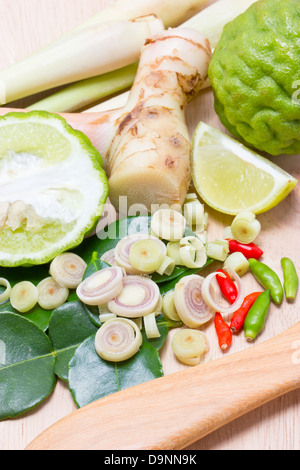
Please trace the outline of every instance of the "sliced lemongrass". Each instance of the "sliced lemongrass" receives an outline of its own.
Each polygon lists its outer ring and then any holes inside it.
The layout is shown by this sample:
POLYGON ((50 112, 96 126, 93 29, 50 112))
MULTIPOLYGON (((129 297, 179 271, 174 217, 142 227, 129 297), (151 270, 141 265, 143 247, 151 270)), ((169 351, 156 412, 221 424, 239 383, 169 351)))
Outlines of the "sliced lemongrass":
POLYGON ((105 323, 107 321, 118 317, 115 314, 107 312, 108 313, 102 313, 99 315, 99 319, 101 323, 105 323))
POLYGON ((236 272, 232 268, 228 267, 222 268, 227 271, 230 276, 236 281, 237 285, 238 294, 236 299, 234 303, 228 307, 218 304, 214 299, 212 295, 212 281, 217 275, 224 276, 221 272, 214 272, 208 275, 205 279, 202 285, 202 295, 204 300, 208 307, 212 309, 216 312, 220 312, 225 315, 234 313, 241 306, 244 299, 244 290, 243 285, 240 278, 236 272))
POLYGON ((0 278, 0 286, 6 287, 5 288, 5 289, 0 295, 0 304, 5 302, 10 299, 11 287, 10 283, 7 279, 3 278, 0 278))
POLYGON ((131 265, 140 272, 148 274, 155 272, 160 266, 164 258, 165 246, 160 240, 154 239, 148 239, 146 240, 141 240, 134 242, 131 246, 129 254, 129 261, 131 265), (164 245, 164 247, 161 246, 164 245))
POLYGON ((261 224, 256 218, 255 214, 250 211, 242 211, 235 217, 231 225, 231 231, 234 238, 239 242, 247 244, 252 243, 256 239, 259 234, 261 230, 261 224))
POLYGON ((164 243, 156 237, 152 235, 144 234, 138 233, 140 234, 132 234, 125 237, 120 240, 115 248, 114 254, 116 263, 120 266, 124 268, 128 274, 140 274, 141 272, 136 268, 132 266, 129 259, 130 255, 131 246, 138 241, 145 240, 154 240, 162 249, 165 256, 166 252, 166 247, 164 243))
POLYGON ((206 244, 206 252, 207 256, 216 260, 224 262, 226 259, 228 255, 229 251, 229 242, 226 240, 215 240, 206 244))
POLYGON ((197 237, 201 240, 201 241, 205 246, 207 243, 207 231, 204 231, 200 232, 196 232, 197 237))
POLYGON ((132 275, 124 278, 123 285, 123 289, 118 296, 108 303, 109 310, 119 316, 133 318, 141 317, 154 312, 159 300, 160 292, 157 284, 150 279, 143 276, 132 275))
POLYGON ((190 268, 201 268, 206 264, 207 260, 207 255, 205 246, 199 238, 194 236, 189 236, 181 239, 180 244, 180 257, 183 265, 190 268))
POLYGON ((115 249, 110 249, 112 250, 109 250, 103 254, 101 255, 100 259, 111 266, 114 266, 116 262, 115 259, 115 254, 114 256, 115 249))
POLYGON ((140 318, 133 318, 132 321, 136 324, 140 331, 141 329, 142 331, 143 325, 143 317, 138 317, 140 318))
POLYGON ((112 362, 120 362, 129 359, 137 353, 142 343, 142 335, 140 330, 134 321, 124 318, 114 318, 116 319, 109 320, 102 325, 96 334, 95 339, 95 348, 98 355, 104 360, 112 362))
POLYGON ((240 252, 236 252, 231 254, 230 254, 225 261, 224 265, 225 267, 229 267, 232 269, 241 277, 248 271, 249 267, 249 262, 247 258, 240 252))
POLYGON ((161 275, 165 275, 170 276, 173 272, 175 268, 176 265, 174 259, 168 256, 165 256, 162 261, 160 265, 156 270, 157 273, 161 275))
POLYGON ((202 356, 208 352, 209 348, 207 339, 204 333, 198 330, 192 329, 182 329, 177 331, 174 335, 172 339, 171 346, 174 353, 178 360, 188 365, 195 365, 199 364, 202 356))
POLYGON ((162 312, 163 300, 162 295, 159 295, 159 299, 155 308, 154 312, 156 316, 160 315, 162 312))
POLYGON ((175 306, 174 295, 174 288, 173 290, 169 291, 163 296, 162 301, 162 312, 165 317, 173 321, 181 321, 181 320, 178 314, 175 306))
POLYGON ((38 298, 38 289, 34 284, 29 281, 22 281, 13 286, 10 293, 10 303, 14 309, 21 313, 25 313, 29 311, 37 304, 38 298))
POLYGON ((50 276, 39 283, 37 287, 38 291, 38 303, 43 309, 48 310, 52 310, 62 305, 67 301, 69 294, 69 289, 59 284, 54 278, 50 276))
POLYGON ((84 280, 77 288, 76 292, 79 299, 85 304, 90 305, 98 306, 102 304, 106 304, 120 294, 123 288, 124 273, 122 268, 115 266, 97 272, 84 280))
POLYGON ((180 241, 175 241, 177 242, 168 242, 167 247, 167 256, 175 260, 175 265, 181 265, 182 263, 180 256, 180 241))
POLYGON ((178 211, 171 209, 161 209, 154 213, 151 219, 151 229, 159 238, 170 241, 174 241, 179 240, 183 237, 186 227, 186 220, 182 214, 178 211))
POLYGON ((214 316, 214 311, 204 300, 202 293, 202 287, 204 282, 204 278, 198 275, 189 275, 182 278, 175 286, 174 301, 176 310, 182 322, 187 326, 191 328, 197 328, 210 320, 214 316))
POLYGON ((223 239, 227 239, 230 240, 234 238, 232 234, 231 227, 232 226, 229 226, 225 227, 223 234, 223 239))
POLYGON ((157 326, 155 313, 153 312, 143 317, 144 326, 145 330, 146 337, 149 339, 159 338, 161 336, 159 330, 157 326))
POLYGON ((183 209, 183 213, 189 228, 193 228, 196 232, 204 229, 204 205, 198 200, 192 200, 191 202, 185 203, 183 209))
POLYGON ((186 204, 190 202, 197 201, 198 201, 198 197, 196 193, 188 193, 185 198, 184 204, 186 204))
POLYGON ((87 267, 87 263, 79 256, 77 254, 66 252, 55 257, 51 263, 49 272, 52 277, 60 284, 64 287, 71 289, 76 289, 81 282, 85 271, 87 267))

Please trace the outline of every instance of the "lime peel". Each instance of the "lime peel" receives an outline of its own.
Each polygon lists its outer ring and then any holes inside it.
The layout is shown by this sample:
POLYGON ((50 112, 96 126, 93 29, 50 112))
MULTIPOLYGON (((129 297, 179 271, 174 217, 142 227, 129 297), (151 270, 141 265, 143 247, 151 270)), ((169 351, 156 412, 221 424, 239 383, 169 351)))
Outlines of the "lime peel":
POLYGON ((236 215, 241 211, 247 210, 257 214, 264 212, 278 205, 293 189, 297 185, 297 180, 268 159, 261 156, 255 152, 221 131, 210 126, 203 122, 199 122, 193 137, 192 177, 195 188, 202 200, 217 211, 231 215, 236 215))

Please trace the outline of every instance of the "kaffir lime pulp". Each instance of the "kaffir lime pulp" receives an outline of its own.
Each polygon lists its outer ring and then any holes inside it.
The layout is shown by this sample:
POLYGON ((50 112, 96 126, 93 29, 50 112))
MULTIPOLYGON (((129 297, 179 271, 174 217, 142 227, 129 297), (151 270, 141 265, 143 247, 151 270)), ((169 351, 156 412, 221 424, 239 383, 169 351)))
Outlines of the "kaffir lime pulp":
POLYGON ((222 123, 232 135, 252 147, 272 155, 300 153, 300 0, 258 0, 247 11, 225 26, 223 33, 210 61, 209 76, 213 88, 215 100, 215 109, 222 123))
POLYGON ((0 265, 9 267, 47 263, 60 253, 80 244, 86 234, 94 228, 102 212, 108 193, 108 182, 102 166, 101 156, 85 135, 69 126, 60 116, 45 112, 34 111, 29 113, 10 113, 0 118, 0 265))

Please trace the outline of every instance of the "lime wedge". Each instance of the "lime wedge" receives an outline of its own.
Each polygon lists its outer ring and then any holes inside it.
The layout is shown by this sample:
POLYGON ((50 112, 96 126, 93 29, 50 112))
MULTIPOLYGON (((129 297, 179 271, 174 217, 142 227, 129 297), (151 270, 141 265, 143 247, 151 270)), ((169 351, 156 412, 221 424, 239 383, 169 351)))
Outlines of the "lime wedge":
POLYGON ((86 234, 94 229, 101 214, 108 194, 108 182, 102 166, 101 156, 85 135, 69 126, 65 120, 57 115, 45 112, 34 111, 27 113, 10 113, 0 118, 0 265, 9 267, 47 263, 60 253, 79 245, 86 234))
POLYGON ((200 121, 193 137, 192 175, 195 188, 199 195, 208 205, 216 210, 226 214, 234 215, 243 210, 249 210, 257 214, 268 210, 275 206, 285 198, 297 184, 297 180, 269 160, 259 155, 224 133, 200 121))

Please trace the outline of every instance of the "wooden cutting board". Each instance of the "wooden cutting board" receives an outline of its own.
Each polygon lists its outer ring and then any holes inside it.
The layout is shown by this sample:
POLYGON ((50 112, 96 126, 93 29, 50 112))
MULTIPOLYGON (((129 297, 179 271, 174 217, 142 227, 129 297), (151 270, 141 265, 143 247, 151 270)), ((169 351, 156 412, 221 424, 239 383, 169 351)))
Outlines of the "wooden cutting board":
MULTIPOLYGON (((0 0, 0 41, 1 47, 0 68, 4 68, 37 49, 81 22, 112 1, 106 0, 44 0, 16 0, 12 3, 8 0, 0 0)), ((300 390, 294 390, 265 404, 243 416, 224 426, 189 446, 188 450, 246 450, 251 449, 282 450, 300 450, 300 390)), ((265 253, 265 261, 281 275, 280 260, 282 256, 290 256, 295 261, 296 267, 300 273, 299 233, 300 229, 300 190, 299 186, 278 206, 265 214, 258 216, 263 228, 258 241, 265 253)), ((17 419, 0 422, 0 450, 22 450, 39 434, 53 424, 76 410, 67 385, 59 381, 52 396, 37 408, 17 419)), ((266 328, 255 343, 259 344, 288 329, 300 319, 300 295, 295 302, 290 304, 284 302, 280 308, 272 305, 266 328)), ((223 130, 213 108, 213 99, 211 90, 206 90, 187 109, 187 119, 191 135, 200 119, 223 130)), ((225 354, 220 351, 215 337, 213 324, 209 324, 202 328, 209 338, 210 346, 209 360, 219 359, 252 348, 244 339, 242 335, 235 337, 231 349, 225 354)), ((221 237, 225 226, 231 223, 232 218, 209 210, 209 238, 221 237)), ((187 368, 177 362, 172 353, 170 346, 172 331, 162 351, 161 356, 166 376, 187 368)), ((282 156, 271 159, 276 163, 300 180, 300 155, 298 156, 282 156)), ((248 290, 256 289, 258 285, 251 275, 247 274, 244 279, 248 290)), ((26 107, 29 103, 27 99, 16 104, 21 107, 26 107)), ((236 379, 239 373, 239 362, 236 362, 236 379)), ((215 423, 211 423, 211 432, 215 423)), ((245 370, 240 372, 244 376, 245 370)))

